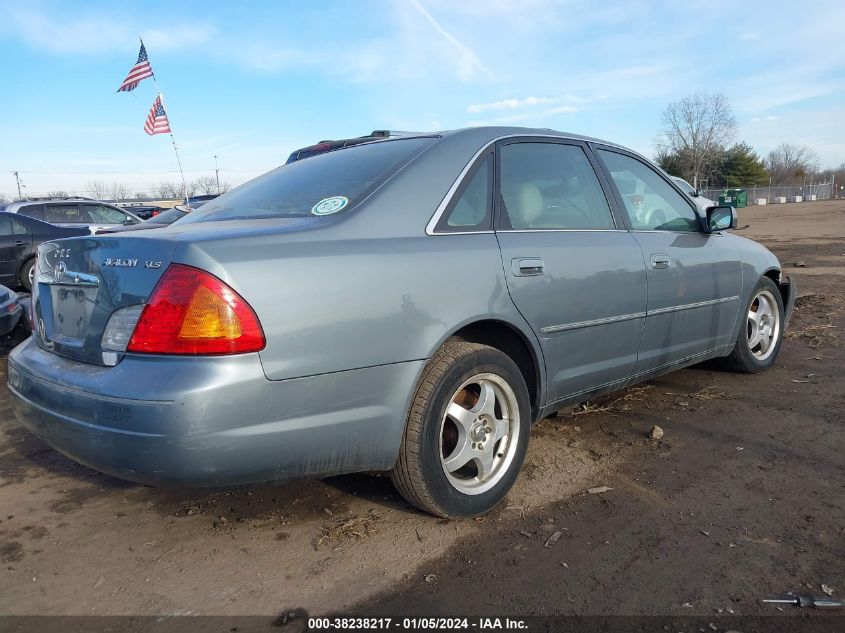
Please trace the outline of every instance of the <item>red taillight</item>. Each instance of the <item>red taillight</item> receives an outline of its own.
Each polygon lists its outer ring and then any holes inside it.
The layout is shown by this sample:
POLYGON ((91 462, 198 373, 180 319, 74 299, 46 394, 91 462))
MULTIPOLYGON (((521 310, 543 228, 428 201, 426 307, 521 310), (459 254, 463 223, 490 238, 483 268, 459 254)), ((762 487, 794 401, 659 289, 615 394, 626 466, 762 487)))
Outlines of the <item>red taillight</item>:
POLYGON ((233 354, 259 351, 266 345, 263 331, 255 313, 242 297, 220 279, 203 270, 180 264, 171 264, 159 281, 141 315, 127 347, 128 352, 168 354, 233 354))

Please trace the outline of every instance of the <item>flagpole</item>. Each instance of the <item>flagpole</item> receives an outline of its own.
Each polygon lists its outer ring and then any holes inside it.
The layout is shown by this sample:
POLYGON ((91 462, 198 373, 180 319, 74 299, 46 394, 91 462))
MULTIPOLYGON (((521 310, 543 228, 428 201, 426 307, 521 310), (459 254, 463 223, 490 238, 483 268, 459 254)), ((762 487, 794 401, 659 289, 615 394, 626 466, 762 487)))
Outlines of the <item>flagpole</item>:
MULTIPOLYGON (((169 133, 179 169, 183 187, 184 200, 187 207, 190 208, 187 188, 181 161, 178 150, 172 130, 172 126, 170 123, 170 117, 168 113, 168 127, 171 129, 169 133)), ((152 69, 152 65, 150 61, 150 71, 156 87, 157 96, 161 101, 162 105, 164 105, 164 99, 154 71, 152 69)), ((143 45, 143 39, 139 36, 142 47, 143 45)), ((147 57, 149 61, 149 54, 147 51, 147 57)), ((165 113, 167 113, 167 109, 165 107, 165 113)))

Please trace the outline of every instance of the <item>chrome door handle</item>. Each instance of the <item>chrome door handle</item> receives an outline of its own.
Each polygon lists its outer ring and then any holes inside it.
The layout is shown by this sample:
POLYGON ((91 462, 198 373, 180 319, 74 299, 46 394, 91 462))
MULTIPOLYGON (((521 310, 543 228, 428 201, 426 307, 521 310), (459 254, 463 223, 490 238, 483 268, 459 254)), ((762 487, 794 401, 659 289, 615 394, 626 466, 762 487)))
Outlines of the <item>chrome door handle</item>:
POLYGON ((662 254, 652 254, 651 257, 651 264, 652 268, 657 269, 663 269, 671 267, 671 261, 668 255, 662 254))
POLYGON ((512 260, 512 271, 515 276, 531 276, 542 275, 544 271, 544 263, 542 259, 538 258, 520 258, 512 260))

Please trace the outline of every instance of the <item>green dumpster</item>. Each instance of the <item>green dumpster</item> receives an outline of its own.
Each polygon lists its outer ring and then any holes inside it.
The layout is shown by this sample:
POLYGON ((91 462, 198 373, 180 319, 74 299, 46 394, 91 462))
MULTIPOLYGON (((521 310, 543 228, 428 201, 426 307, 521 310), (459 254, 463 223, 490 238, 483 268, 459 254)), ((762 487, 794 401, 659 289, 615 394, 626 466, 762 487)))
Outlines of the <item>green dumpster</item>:
POLYGON ((735 208, 742 208, 747 207, 748 195, 746 190, 738 189, 727 189, 723 195, 719 196, 719 205, 729 205, 735 208))

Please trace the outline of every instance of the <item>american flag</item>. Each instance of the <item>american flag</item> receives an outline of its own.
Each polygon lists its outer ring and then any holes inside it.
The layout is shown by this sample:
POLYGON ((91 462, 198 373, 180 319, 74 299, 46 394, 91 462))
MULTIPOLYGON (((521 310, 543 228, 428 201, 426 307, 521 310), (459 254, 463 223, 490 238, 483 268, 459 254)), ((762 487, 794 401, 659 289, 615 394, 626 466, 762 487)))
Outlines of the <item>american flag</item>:
POLYGON ((146 120, 144 127, 144 131, 149 135, 171 132, 168 119, 161 99, 161 95, 158 95, 155 100, 146 120))
POLYGON ((137 62, 131 69, 119 88, 117 92, 124 91, 128 92, 134 90, 143 79, 154 76, 144 45, 142 41, 137 62))

